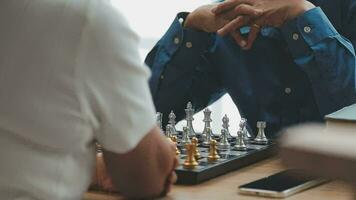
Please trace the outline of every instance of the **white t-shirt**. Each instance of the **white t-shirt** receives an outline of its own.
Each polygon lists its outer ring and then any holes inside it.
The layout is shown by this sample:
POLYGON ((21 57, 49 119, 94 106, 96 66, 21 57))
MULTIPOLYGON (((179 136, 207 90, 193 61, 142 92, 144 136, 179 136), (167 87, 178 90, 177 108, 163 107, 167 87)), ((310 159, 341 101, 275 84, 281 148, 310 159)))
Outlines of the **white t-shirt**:
POLYGON ((90 182, 94 161, 94 140, 98 140, 108 150, 119 153, 124 153, 134 148, 145 135, 155 124, 155 112, 148 86, 149 70, 142 64, 138 52, 138 38, 130 29, 125 19, 113 9, 106 0, 0 0, 0 7, 0 200, 22 199, 57 200, 80 199, 90 182))

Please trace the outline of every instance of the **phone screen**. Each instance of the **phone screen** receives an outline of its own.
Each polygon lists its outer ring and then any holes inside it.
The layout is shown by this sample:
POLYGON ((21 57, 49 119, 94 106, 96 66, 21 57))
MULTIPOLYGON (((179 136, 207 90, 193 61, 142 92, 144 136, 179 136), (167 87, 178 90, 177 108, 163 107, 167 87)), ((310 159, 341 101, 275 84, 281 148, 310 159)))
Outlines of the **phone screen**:
POLYGON ((319 179, 318 177, 314 176, 307 175, 304 171, 300 170, 296 170, 292 169, 294 170, 287 170, 256 181, 241 186, 238 188, 244 188, 260 190, 266 190, 271 191, 282 192, 287 190, 304 184, 311 181, 319 179))

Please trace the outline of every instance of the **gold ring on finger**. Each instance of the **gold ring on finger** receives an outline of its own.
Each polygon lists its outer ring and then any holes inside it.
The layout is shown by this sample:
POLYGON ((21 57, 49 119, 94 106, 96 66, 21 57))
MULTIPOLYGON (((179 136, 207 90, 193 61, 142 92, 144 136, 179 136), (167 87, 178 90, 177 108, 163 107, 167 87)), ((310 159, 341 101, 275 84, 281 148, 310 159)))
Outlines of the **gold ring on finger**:
POLYGON ((256 28, 257 29, 261 29, 261 26, 255 23, 251 25, 253 26, 252 27, 256 28))

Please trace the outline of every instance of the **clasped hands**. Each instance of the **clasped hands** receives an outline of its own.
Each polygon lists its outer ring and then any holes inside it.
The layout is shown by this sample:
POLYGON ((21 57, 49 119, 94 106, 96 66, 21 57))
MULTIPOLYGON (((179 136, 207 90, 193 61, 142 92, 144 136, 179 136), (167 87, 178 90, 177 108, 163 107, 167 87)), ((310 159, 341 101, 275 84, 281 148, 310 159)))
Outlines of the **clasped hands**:
POLYGON ((250 49, 257 37, 260 31, 263 26, 269 26, 278 28, 288 21, 293 19, 307 11, 315 7, 313 4, 306 0, 228 0, 221 3, 201 6, 187 16, 184 26, 188 28, 191 28, 207 32, 216 32, 222 36, 231 35, 239 46, 243 49, 250 49), (245 26, 250 26, 250 31, 247 37, 243 37, 240 32, 240 28, 245 26))

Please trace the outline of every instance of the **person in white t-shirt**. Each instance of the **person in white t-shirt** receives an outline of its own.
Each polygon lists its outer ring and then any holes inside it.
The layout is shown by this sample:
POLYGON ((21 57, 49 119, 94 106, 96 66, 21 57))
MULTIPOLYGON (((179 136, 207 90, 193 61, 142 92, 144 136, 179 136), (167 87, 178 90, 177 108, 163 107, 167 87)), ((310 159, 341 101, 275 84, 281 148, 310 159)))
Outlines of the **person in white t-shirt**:
POLYGON ((175 149, 161 134, 155 123, 155 112, 148 86, 149 71, 139 59, 138 48, 138 38, 131 30, 123 17, 115 11, 109 3, 104 0, 38 0, 24 1, 0 0, 0 200, 68 200, 81 199, 90 182, 95 160, 95 140, 105 147, 104 155, 106 164, 113 183, 124 196, 137 198, 154 197, 165 194, 175 179, 174 169, 176 164, 175 149))

